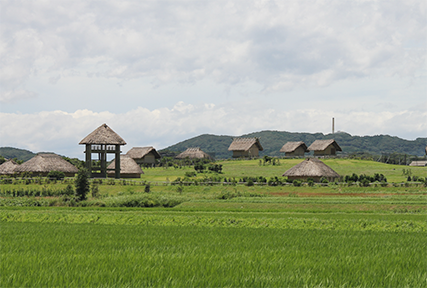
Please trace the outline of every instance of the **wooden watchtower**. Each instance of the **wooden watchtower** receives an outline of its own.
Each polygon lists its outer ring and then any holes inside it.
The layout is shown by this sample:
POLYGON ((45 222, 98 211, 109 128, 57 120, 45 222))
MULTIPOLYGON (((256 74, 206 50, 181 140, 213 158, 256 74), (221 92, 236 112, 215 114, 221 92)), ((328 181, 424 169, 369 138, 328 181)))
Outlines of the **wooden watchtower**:
POLYGON ((107 125, 103 124, 95 130, 78 143, 86 146, 85 152, 86 167, 90 173, 90 177, 94 177, 107 178, 107 154, 115 154, 115 178, 118 179, 120 178, 120 152, 121 154, 120 145, 126 145, 126 142, 107 125), (100 163, 100 166, 92 166, 92 154, 98 154, 98 159, 100 163))

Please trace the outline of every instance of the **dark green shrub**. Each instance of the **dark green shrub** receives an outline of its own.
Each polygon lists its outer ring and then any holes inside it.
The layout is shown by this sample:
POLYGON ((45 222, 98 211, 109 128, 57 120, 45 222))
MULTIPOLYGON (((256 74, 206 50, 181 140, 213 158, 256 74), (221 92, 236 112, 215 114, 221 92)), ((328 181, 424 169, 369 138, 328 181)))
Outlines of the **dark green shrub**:
POLYGON ((254 186, 254 183, 252 179, 249 179, 246 184, 246 186, 254 186))
POLYGON ((196 172, 185 172, 185 177, 195 177, 196 176, 196 172))
POLYGON ((83 168, 84 169, 80 169, 75 180, 75 191, 76 199, 79 201, 86 200, 90 189, 90 185, 88 180, 89 176, 87 169, 83 168))
POLYGON ((150 191, 150 183, 147 183, 145 186, 144 191, 145 193, 149 193, 150 191))
POLYGON ((99 197, 99 187, 97 182, 95 181, 93 181, 91 187, 91 194, 93 198, 95 198, 99 197))
POLYGON ((300 187, 302 183, 300 180, 293 180, 293 182, 292 182, 295 187, 300 187))
POLYGON ((311 179, 307 181, 308 186, 313 187, 314 185, 314 181, 311 179))
POLYGON ((50 179, 61 180, 65 178, 65 174, 63 172, 59 171, 53 171, 55 170, 51 171, 47 174, 47 177, 50 179))

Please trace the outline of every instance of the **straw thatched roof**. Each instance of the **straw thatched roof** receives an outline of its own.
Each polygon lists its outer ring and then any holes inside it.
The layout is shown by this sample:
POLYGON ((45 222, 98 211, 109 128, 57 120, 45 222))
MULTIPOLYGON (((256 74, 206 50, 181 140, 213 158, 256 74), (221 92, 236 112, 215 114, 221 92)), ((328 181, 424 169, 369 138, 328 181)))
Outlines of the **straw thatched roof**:
POLYGON ((126 145, 126 142, 116 133, 106 124, 104 123, 91 133, 82 140, 81 140, 79 144, 84 144, 113 145, 126 145))
POLYGON ((321 161, 316 158, 309 158, 296 165, 285 172, 282 176, 293 177, 316 178, 322 177, 331 178, 336 178, 341 176, 332 169, 321 161))
POLYGON ((204 159, 202 158, 211 159, 213 158, 208 154, 203 151, 198 147, 192 147, 194 148, 189 148, 185 151, 176 156, 176 158, 181 159, 187 158, 194 159, 194 158, 199 159, 204 159))
POLYGON ((57 171, 64 172, 66 176, 72 176, 79 171, 75 166, 65 160, 60 156, 56 154, 52 153, 48 153, 44 154, 39 154, 22 164, 17 166, 15 169, 15 172, 29 172, 43 175, 47 175, 51 171, 57 171))
POLYGON ((16 163, 16 162, 11 159, 8 160, 0 165, 0 174, 3 175, 7 175, 14 174, 15 172, 16 167, 20 165, 16 163))
POLYGON ((228 149, 228 151, 247 151, 254 145, 255 145, 259 148, 257 149, 261 151, 264 149, 263 148, 260 143, 259 138, 234 138, 228 149))
POLYGON ((408 165, 410 166, 414 166, 423 167, 427 166, 427 162, 426 160, 422 160, 420 161, 413 161, 408 165))
POLYGON ((150 146, 151 147, 134 147, 129 150, 126 154, 128 156, 134 159, 140 159, 147 155, 147 154, 151 153, 154 155, 155 159, 157 159, 161 158, 160 154, 156 151, 156 149, 150 146))
POLYGON ((333 145, 336 151, 342 151, 341 147, 338 145, 334 139, 330 139, 328 140, 315 140, 308 148, 309 151, 321 151, 325 150, 328 146, 333 145))
MULTIPOLYGON (((130 157, 124 154, 120 154, 120 177, 124 178, 128 177, 135 178, 139 178, 141 174, 145 174, 144 173, 138 164, 130 157)), ((115 158, 107 168, 107 170, 110 169, 115 169, 115 158)), ((108 175, 114 177, 115 172, 113 171, 108 171, 108 175)))
POLYGON ((295 142, 287 142, 280 150, 280 152, 291 153, 289 152, 294 152, 295 150, 301 146, 304 150, 304 152, 308 152, 306 144, 302 141, 299 141, 295 142))

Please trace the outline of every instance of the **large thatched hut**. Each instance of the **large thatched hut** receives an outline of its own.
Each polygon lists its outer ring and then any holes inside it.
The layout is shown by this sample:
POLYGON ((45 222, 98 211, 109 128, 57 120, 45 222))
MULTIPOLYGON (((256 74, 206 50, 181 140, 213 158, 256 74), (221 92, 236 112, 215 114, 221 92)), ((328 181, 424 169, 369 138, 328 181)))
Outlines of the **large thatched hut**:
POLYGON ((329 181, 333 181, 341 176, 328 166, 321 161, 316 158, 309 158, 296 165, 285 172, 282 176, 286 176, 289 180, 302 179, 306 179, 311 178, 318 183, 323 176, 329 181))
POLYGON ((15 169, 20 165, 15 162, 11 158, 0 165, 0 175, 11 175, 15 173, 15 169))
POLYGON ((211 159, 212 161, 212 157, 210 155, 203 151, 198 147, 191 147, 193 148, 189 148, 175 157, 178 159, 183 159, 187 158, 192 159, 211 159))
POLYGON ((336 155, 336 151, 342 151, 341 147, 340 147, 334 139, 330 139, 328 140, 315 140, 308 148, 309 151, 314 151, 314 156, 331 156, 336 155))
POLYGON ((304 153, 308 152, 306 144, 302 141, 298 141, 296 142, 287 142, 280 150, 280 152, 285 153, 285 156, 304 156, 304 153))
POLYGON ((153 165, 156 163, 156 159, 160 159, 161 158, 160 154, 156 151, 156 149, 150 146, 151 147, 134 147, 129 150, 126 154, 128 156, 132 158, 137 164, 142 165, 150 164, 153 165))
MULTIPOLYGON (((121 156, 120 154, 120 174, 121 178, 140 178, 142 173, 143 175, 144 173, 139 165, 130 157, 126 155, 122 154, 121 156)), ((114 159, 111 164, 107 167, 108 175, 110 177, 115 177, 115 167, 116 159, 114 159)))
POLYGON ((228 149, 228 151, 232 151, 233 153, 233 158, 251 158, 258 157, 259 155, 259 151, 260 151, 264 150, 260 143, 259 138, 253 137, 255 138, 234 138, 228 149))
POLYGON ((14 171, 19 173, 26 172, 30 172, 34 175, 45 176, 51 171, 59 171, 64 173, 66 177, 73 177, 79 170, 73 165, 65 160, 60 156, 56 154, 52 153, 41 153, 22 164, 17 166, 14 171))
POLYGON ((115 159, 119 159, 114 163, 116 163, 115 172, 115 178, 120 178, 120 145, 126 145, 126 142, 106 124, 103 124, 83 139, 78 143, 86 146, 85 153, 86 167, 89 171, 91 177, 100 177, 105 178, 107 175, 107 154, 115 154, 115 159), (100 163, 100 167, 92 167, 92 154, 98 154, 98 159, 100 163))

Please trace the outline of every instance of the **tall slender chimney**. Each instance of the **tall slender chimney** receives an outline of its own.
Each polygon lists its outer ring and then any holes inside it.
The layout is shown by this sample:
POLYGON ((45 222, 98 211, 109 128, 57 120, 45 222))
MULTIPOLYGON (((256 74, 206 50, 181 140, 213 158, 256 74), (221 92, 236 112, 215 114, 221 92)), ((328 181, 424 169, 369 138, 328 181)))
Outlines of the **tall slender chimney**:
POLYGON ((334 134, 334 118, 332 118, 332 134, 334 134))

